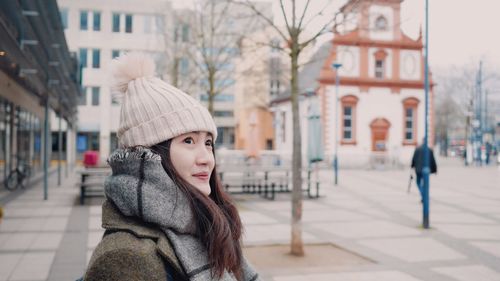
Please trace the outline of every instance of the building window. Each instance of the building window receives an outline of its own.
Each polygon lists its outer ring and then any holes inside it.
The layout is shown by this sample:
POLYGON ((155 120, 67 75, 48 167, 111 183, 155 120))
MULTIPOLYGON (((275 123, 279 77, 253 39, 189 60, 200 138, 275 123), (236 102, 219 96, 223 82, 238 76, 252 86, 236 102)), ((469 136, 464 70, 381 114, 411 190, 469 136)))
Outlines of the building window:
POLYGON ((87 48, 81 48, 79 49, 80 61, 81 65, 83 68, 87 67, 87 52, 88 52, 87 48))
POLYGON ((60 11, 61 21, 63 28, 66 29, 68 28, 68 9, 66 8, 62 8, 60 11))
POLYGON ((274 53, 279 52, 280 44, 280 40, 275 38, 271 40, 271 52, 274 53))
POLYGON ((128 14, 126 15, 125 16, 125 32, 128 33, 132 33, 132 24, 133 26, 132 21, 132 15, 128 14))
POLYGON ((190 29, 188 24, 183 24, 182 27, 182 42, 188 42, 189 40, 189 29, 190 29))
POLYGON ((415 98, 411 97, 403 100, 403 145, 417 145, 417 135, 416 137, 417 129, 416 123, 417 121, 417 111, 419 100, 415 98))
POLYGON ((91 105, 94 106, 99 106, 99 105, 100 87, 92 87, 92 98, 91 105))
POLYGON ((224 136, 224 128, 220 127, 217 127, 217 134, 218 136, 216 140, 216 145, 221 145, 223 144, 224 136))
POLYGON ((214 111, 214 117, 233 117, 234 115, 233 111, 214 111))
POLYGON ((120 14, 116 13, 113 13, 112 18, 112 32, 120 32, 120 14))
POLYGON ((387 25, 387 19, 383 16, 379 16, 375 21, 375 30, 379 31, 383 31, 387 30, 388 26, 387 25))
POLYGON ((85 106, 87 102, 87 89, 86 87, 82 87, 81 94, 80 98, 79 96, 78 105, 81 106, 85 106))
POLYGON ((110 135, 110 152, 112 152, 117 149, 118 149, 118 142, 117 133, 113 132, 111 132, 110 135))
POLYGON ((93 49, 92 52, 92 68, 100 68, 100 49, 93 49))
POLYGON ((380 79, 384 78, 384 61, 382 60, 376 60, 375 65, 375 77, 380 79))
POLYGON ((113 59, 120 56, 120 51, 118 50, 112 50, 112 59, 113 59))
POLYGON ((405 141, 412 141, 414 138, 413 134, 414 126, 413 122, 414 118, 414 109, 410 107, 409 108, 405 108, 405 141))
POLYGON ((99 134, 99 132, 95 132, 93 133, 89 133, 90 137, 90 150, 99 151, 100 147, 99 134))
POLYGON ((80 30, 88 30, 88 11, 80 11, 80 30))
POLYGON ((100 31, 101 27, 101 13, 99 12, 94 11, 93 14, 93 30, 96 31, 100 31))
POLYGON ((341 144, 356 144, 356 108, 358 100, 356 96, 352 95, 348 95, 341 98, 342 109, 341 116, 341 144))
POLYGON ((189 71, 189 62, 187 58, 181 58, 179 62, 180 72, 180 74, 185 75, 187 75, 189 71))
POLYGON ((284 111, 282 112, 281 113, 281 130, 282 142, 285 143, 286 141, 286 112, 284 111))
POLYGON ((349 106, 343 106, 343 129, 342 138, 345 140, 352 140, 352 118, 353 110, 352 106, 347 105, 349 106))
POLYGON ((386 59, 388 55, 388 54, 385 50, 381 49, 379 49, 374 53, 375 65, 375 72, 374 74, 376 79, 381 79, 385 78, 385 71, 386 59))

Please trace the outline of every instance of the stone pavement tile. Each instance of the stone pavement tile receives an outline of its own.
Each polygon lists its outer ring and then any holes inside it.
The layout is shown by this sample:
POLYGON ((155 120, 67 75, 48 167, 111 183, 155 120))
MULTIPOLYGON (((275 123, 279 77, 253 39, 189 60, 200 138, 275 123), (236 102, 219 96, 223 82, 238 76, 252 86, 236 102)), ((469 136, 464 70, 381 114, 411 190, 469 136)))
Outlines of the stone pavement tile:
POLYGON ((451 224, 435 223, 433 227, 436 229, 454 237, 462 239, 485 239, 500 240, 500 225, 485 225, 475 224, 473 225, 451 224))
POLYGON ((101 230, 102 228, 102 220, 101 216, 89 216, 89 227, 88 225, 89 230, 101 230))
POLYGON ((24 250, 28 249, 31 244, 32 244, 36 237, 36 233, 9 233, 8 236, 5 241, 2 245, 0 249, 1 250, 3 251, 8 250, 24 250))
POLYGON ((430 238, 392 238, 390 239, 376 239, 357 241, 362 245, 378 251, 384 254, 392 256, 408 262, 421 262, 445 260, 450 260, 465 259, 465 256, 450 248, 430 238))
POLYGON ((45 252, 43 253, 27 253, 23 256, 10 277, 9 281, 34 280, 46 280, 48 276, 53 260, 55 256, 55 252, 45 252))
POLYGON ((500 214, 500 202, 496 202, 498 203, 490 204, 484 204, 473 205, 471 204, 462 206, 465 208, 476 212, 487 214, 495 213, 496 214, 500 214))
POLYGON ((91 216, 97 215, 101 215, 102 213, 102 206, 91 206, 90 205, 89 210, 91 216))
POLYGON ((305 281, 303 280, 312 281, 424 281, 414 277, 403 272, 395 271, 376 271, 372 272, 343 272, 337 273, 315 274, 300 275, 292 276, 288 276, 274 277, 272 281, 305 281))
POLYGON ((93 249, 92 250, 88 250, 86 254, 86 267, 87 267, 91 257, 92 257, 93 249))
POLYGON ((332 200, 329 204, 333 206, 334 207, 338 207, 350 209, 361 209, 370 207, 369 204, 363 201, 355 199, 351 199, 353 200, 347 200, 343 201, 337 200, 332 200))
MULTIPOLYGON (((327 211, 323 210, 303 210, 303 222, 311 222, 334 221, 350 221, 369 220, 371 217, 354 212, 344 210, 336 209, 331 209, 327 211)), ((291 215, 289 212, 278 211, 279 214, 290 219, 291 215)))
MULTIPOLYGON (((20 230, 26 222, 27 218, 19 219, 10 218, 8 219, 4 219, 0 225, 0 232, 4 233, 7 232, 15 232, 20 230)), ((43 222, 39 219, 37 220, 31 220, 37 222, 38 222, 38 225, 41 229, 41 225, 43 222)))
POLYGON ((448 213, 434 212, 430 214, 432 215, 431 219, 433 222, 446 223, 453 223, 476 224, 495 224, 498 223, 490 219, 479 216, 474 214, 461 212, 455 213, 448 213))
POLYGON ((362 208, 364 209, 360 209, 356 212, 363 214, 369 215, 371 217, 379 219, 390 219, 391 217, 389 214, 377 208, 362 208))
POLYGON ((88 233, 87 248, 90 249, 94 249, 101 240, 103 236, 104 232, 104 230, 100 230, 102 231, 91 231, 88 233))
POLYGON ((22 254, 18 253, 7 254, 1 253, 0 254, 0 281, 7 281, 10 275, 16 266, 19 262, 21 260, 22 254))
POLYGON ((500 281, 500 272, 495 271, 485 266, 481 265, 473 265, 469 266, 463 266, 443 267, 439 267, 431 269, 437 272, 454 278, 459 281, 469 281, 473 280, 482 281, 500 281))
POLYGON ((13 208, 8 208, 5 212, 5 217, 8 218, 13 217, 17 218, 28 217, 44 217, 48 216, 51 212, 51 208, 40 208, 20 207, 11 207, 13 208))
POLYGON ((476 242, 471 242, 472 245, 479 248, 484 251, 496 256, 500 258, 500 241, 498 242, 487 242, 480 241, 476 242))
POLYGON ((64 207, 56 207, 52 208, 51 216, 69 216, 71 212, 72 208, 73 207, 66 207, 62 206, 64 207))
MULTIPOLYGON (((322 200, 321 197, 320 199, 314 200, 306 200, 308 199, 303 200, 303 209, 307 211, 308 210, 323 210, 330 209, 330 207, 320 203, 318 200, 322 200)), ((291 202, 288 203, 291 205, 291 202)))
POLYGON ((59 246, 63 236, 63 233, 37 233, 35 238, 29 248, 31 250, 56 250, 59 246))
POLYGON ((50 217, 48 218, 47 218, 41 230, 44 231, 63 231, 67 228, 66 227, 68 221, 68 217, 50 217))
POLYGON ((397 212, 415 212, 420 210, 421 209, 421 205, 414 201, 412 202, 405 203, 399 202, 385 202, 383 205, 384 207, 397 212))
POLYGON ((281 210, 291 210, 291 202, 289 201, 267 201, 265 202, 255 202, 251 203, 251 205, 253 209, 264 210, 272 211, 281 210))
MULTIPOLYGON (((462 212, 438 212, 431 209, 430 218, 431 224, 436 223, 466 224, 497 224, 497 222, 487 218, 482 217, 478 215, 462 212)), ((422 219, 422 210, 417 212, 406 212, 400 213, 403 215, 410 218, 420 220, 422 219)))
POLYGON ((278 221, 270 217, 257 212, 251 211, 240 211, 239 213, 243 224, 244 226, 252 224, 269 224, 278 223, 278 221))
POLYGON ((421 233, 419 230, 387 221, 377 220, 372 221, 352 222, 341 222, 319 223, 310 224, 313 226, 319 228, 336 235, 346 238, 350 238, 354 239, 359 238, 392 237, 411 235, 420 235, 421 233))
MULTIPOLYGON (((249 225, 245 226, 245 230, 243 235, 243 239, 244 245, 253 245, 257 244, 262 245, 289 243, 290 241, 290 224, 274 224, 272 225, 249 225)), ((319 240, 313 235, 308 232, 303 231, 302 236, 305 242, 319 242, 319 240)))

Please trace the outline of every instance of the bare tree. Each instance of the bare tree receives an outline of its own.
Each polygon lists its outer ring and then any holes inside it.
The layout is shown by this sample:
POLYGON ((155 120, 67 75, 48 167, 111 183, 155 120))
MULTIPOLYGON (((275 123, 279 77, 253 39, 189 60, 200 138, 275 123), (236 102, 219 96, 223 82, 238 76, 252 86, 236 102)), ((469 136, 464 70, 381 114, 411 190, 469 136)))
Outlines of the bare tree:
MULTIPOLYGON (((302 187, 301 170, 302 166, 300 121, 298 100, 299 90, 298 79, 299 59, 303 50, 320 36, 326 33, 331 32, 336 28, 344 17, 341 11, 334 12, 323 24, 315 28, 311 28, 310 25, 318 17, 323 17, 326 11, 332 10, 331 6, 334 1, 325 1, 325 5, 318 10, 313 10, 310 6, 312 0, 299 1, 295 0, 279 0, 281 15, 285 23, 284 30, 280 29, 278 25, 274 23, 272 19, 265 15, 258 9, 254 3, 249 0, 227 0, 230 2, 245 6, 251 10, 258 16, 266 21, 288 45, 282 47, 281 50, 287 53, 290 59, 290 74, 291 96, 293 128, 292 171, 292 202, 291 255, 304 256, 304 250, 302 236, 302 187), (309 36, 305 33, 308 31, 309 36)), ((352 0, 353 3, 358 1, 352 0)))
MULTIPOLYGON (((234 73, 233 60, 239 56, 239 43, 242 37, 252 29, 260 28, 264 26, 259 18, 249 13, 243 14, 240 7, 227 1, 213 0, 195 0, 193 9, 188 17, 176 15, 177 20, 184 30, 178 30, 182 40, 188 42, 175 49, 177 53, 181 53, 188 58, 190 63, 193 67, 188 74, 193 78, 188 80, 191 85, 195 84, 207 98, 209 111, 213 116, 214 110, 214 99, 220 94, 234 86, 234 73), (188 26, 189 31, 185 30, 188 26), (184 34, 188 31, 189 35, 184 34)), ((174 59, 172 65, 172 83, 179 83, 179 60, 174 59)))
MULTIPOLYGON (((466 65, 449 67, 444 69, 435 69, 437 74, 434 80, 437 84, 435 88, 436 98, 435 120, 436 120, 435 128, 437 137, 441 144, 442 154, 447 156, 448 144, 449 137, 463 138, 467 142, 470 138, 472 131, 471 126, 476 105, 478 65, 470 63, 466 65), (461 136, 456 134, 463 134, 461 136)), ((484 89, 494 89, 499 79, 498 75, 491 71, 485 71, 481 78, 484 89)), ((486 116, 486 121, 492 117, 486 116)))

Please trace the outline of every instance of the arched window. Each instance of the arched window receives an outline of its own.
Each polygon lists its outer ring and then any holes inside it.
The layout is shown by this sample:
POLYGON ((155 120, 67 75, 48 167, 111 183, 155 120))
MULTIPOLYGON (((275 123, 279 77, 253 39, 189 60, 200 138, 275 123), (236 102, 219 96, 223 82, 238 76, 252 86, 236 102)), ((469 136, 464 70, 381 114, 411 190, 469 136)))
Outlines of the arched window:
POLYGON ((383 16, 378 16, 375 22, 375 29, 378 31, 382 31, 387 30, 387 19, 383 16))
POLYGON ((403 99, 403 145, 417 145, 417 112, 419 100, 413 97, 403 99))
POLYGON ((386 58, 388 54, 385 50, 381 49, 374 53, 375 60, 375 64, 374 68, 375 72, 374 74, 375 78, 381 79, 385 78, 385 72, 386 66, 385 68, 386 62, 386 58))
POLYGON ((355 131, 356 125, 356 108, 359 98, 353 95, 348 95, 341 98, 341 121, 342 119, 341 126, 341 144, 356 144, 356 129, 355 131))

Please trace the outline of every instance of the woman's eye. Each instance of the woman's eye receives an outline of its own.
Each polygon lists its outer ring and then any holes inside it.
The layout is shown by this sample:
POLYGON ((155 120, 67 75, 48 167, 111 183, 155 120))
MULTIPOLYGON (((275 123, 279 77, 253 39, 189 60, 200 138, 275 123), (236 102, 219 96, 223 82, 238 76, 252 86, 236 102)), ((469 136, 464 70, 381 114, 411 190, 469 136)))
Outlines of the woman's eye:
POLYGON ((183 142, 187 144, 193 144, 194 142, 194 140, 190 137, 189 137, 185 139, 184 140, 183 142))
POLYGON ((212 140, 207 140, 205 144, 208 146, 211 146, 209 147, 213 146, 213 144, 212 140))

